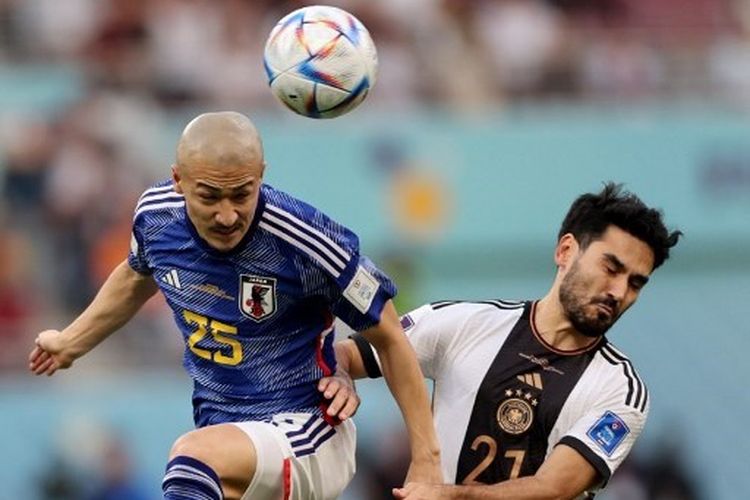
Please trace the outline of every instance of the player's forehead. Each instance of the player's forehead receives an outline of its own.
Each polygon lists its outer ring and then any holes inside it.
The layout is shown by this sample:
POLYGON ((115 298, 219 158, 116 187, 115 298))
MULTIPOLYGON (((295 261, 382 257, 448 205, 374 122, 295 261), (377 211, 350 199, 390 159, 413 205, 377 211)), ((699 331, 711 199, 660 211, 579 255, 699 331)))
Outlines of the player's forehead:
POLYGON ((255 179, 251 179, 245 182, 240 182, 235 184, 217 183, 209 181, 200 181, 196 182, 196 189, 221 192, 231 192, 240 191, 251 188, 256 184, 255 179))
POLYGON ((593 258, 605 260, 623 266, 633 273, 648 276, 653 269, 654 261, 654 252, 647 243, 624 230, 611 224, 598 239, 591 242, 586 250, 593 258))
POLYGON ((208 162, 194 164, 184 170, 186 176, 198 187, 221 190, 233 190, 256 184, 260 181, 262 171, 261 167, 251 164, 217 165, 208 162))

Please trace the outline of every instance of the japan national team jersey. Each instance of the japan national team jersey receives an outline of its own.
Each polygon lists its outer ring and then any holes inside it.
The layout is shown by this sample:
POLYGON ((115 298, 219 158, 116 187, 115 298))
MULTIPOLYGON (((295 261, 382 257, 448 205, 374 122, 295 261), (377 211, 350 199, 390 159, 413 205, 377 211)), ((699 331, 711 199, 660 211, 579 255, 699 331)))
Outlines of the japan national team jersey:
POLYGON ((166 299, 185 341, 184 366, 194 381, 193 404, 196 425, 253 420, 269 420, 276 413, 305 412, 321 415, 321 396, 317 388, 317 381, 335 370, 332 329, 335 316, 357 331, 378 324, 383 306, 396 292, 393 283, 365 257, 360 255, 357 236, 309 205, 267 185, 262 184, 257 209, 247 234, 236 248, 229 252, 218 252, 201 239, 187 216, 184 198, 173 190, 171 180, 146 190, 139 200, 135 212, 129 264, 138 273, 152 275, 166 299))
MULTIPOLYGON (((457 484, 481 483, 490 484, 522 476, 533 475, 556 445, 562 443, 575 449, 591 463, 605 483, 627 455, 645 423, 649 407, 648 392, 629 360, 603 337, 594 346, 576 351, 560 351, 547 344, 536 331, 533 322, 535 303, 492 300, 480 302, 440 302, 423 306, 402 317, 402 324, 415 350, 424 375, 434 381, 433 408, 435 423, 441 446, 443 472, 446 479, 457 484)), ((361 353, 370 376, 380 376, 377 355, 361 336, 355 335, 354 339, 361 353)))

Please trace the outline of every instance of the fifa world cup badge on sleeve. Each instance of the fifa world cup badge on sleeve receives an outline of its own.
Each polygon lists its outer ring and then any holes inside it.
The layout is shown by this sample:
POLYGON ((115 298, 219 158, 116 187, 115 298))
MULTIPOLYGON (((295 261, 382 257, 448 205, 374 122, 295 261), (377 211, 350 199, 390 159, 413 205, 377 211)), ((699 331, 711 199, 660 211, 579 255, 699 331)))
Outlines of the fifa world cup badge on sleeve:
POLYGON ((359 266, 354 276, 344 291, 343 295, 361 312, 367 313, 380 285, 378 281, 364 268, 359 266))
POLYGON ((631 431, 622 419, 611 411, 606 411, 588 431, 587 434, 609 457, 631 431))

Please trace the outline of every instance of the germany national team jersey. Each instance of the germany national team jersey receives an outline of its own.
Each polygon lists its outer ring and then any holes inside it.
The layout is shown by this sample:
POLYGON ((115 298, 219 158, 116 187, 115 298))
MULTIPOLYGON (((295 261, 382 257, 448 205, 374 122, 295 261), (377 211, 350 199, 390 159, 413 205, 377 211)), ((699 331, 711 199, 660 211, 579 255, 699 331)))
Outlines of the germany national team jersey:
POLYGON ((334 317, 338 317, 357 331, 378 324, 383 306, 396 292, 393 283, 360 253, 357 236, 309 205, 267 185, 262 185, 258 204, 252 224, 242 242, 230 252, 218 252, 202 240, 187 216, 184 197, 175 192, 169 180, 145 191, 136 207, 129 264, 137 272, 153 276, 172 311, 185 342, 184 366, 194 381, 193 406, 197 426, 233 421, 268 420, 279 412, 308 412, 321 415, 321 398, 316 381, 335 370, 335 358, 332 345, 334 317))
MULTIPOLYGON (((440 440, 444 477, 458 484, 493 483, 534 474, 555 446, 562 443, 575 449, 588 460, 606 482, 628 453, 644 425, 649 407, 648 392, 629 360, 603 337, 594 346, 576 351, 560 351, 547 344, 537 332, 533 322, 535 303, 491 300, 480 302, 440 302, 423 306, 402 317, 402 324, 415 350, 425 376, 434 380, 433 409, 436 428, 440 440)), ((380 376, 378 361, 374 351, 361 336, 354 335, 370 376, 380 376)))

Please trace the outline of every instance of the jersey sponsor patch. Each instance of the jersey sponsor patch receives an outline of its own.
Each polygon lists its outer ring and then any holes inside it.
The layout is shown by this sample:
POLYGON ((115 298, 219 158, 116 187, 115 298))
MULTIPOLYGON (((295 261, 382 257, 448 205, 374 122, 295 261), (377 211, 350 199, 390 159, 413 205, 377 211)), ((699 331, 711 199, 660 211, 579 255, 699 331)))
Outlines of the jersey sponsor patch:
POLYGON ((606 411, 588 431, 587 434, 609 457, 631 431, 622 419, 611 411, 606 411))
POLYGON ((367 312, 380 286, 380 284, 372 275, 368 270, 361 266, 358 266, 356 273, 344 291, 343 296, 363 314, 367 312))
POLYGON ((276 279, 268 277, 264 277, 247 275, 240 275, 241 282, 239 303, 241 312, 246 316, 256 321, 264 320, 276 312, 276 279))

